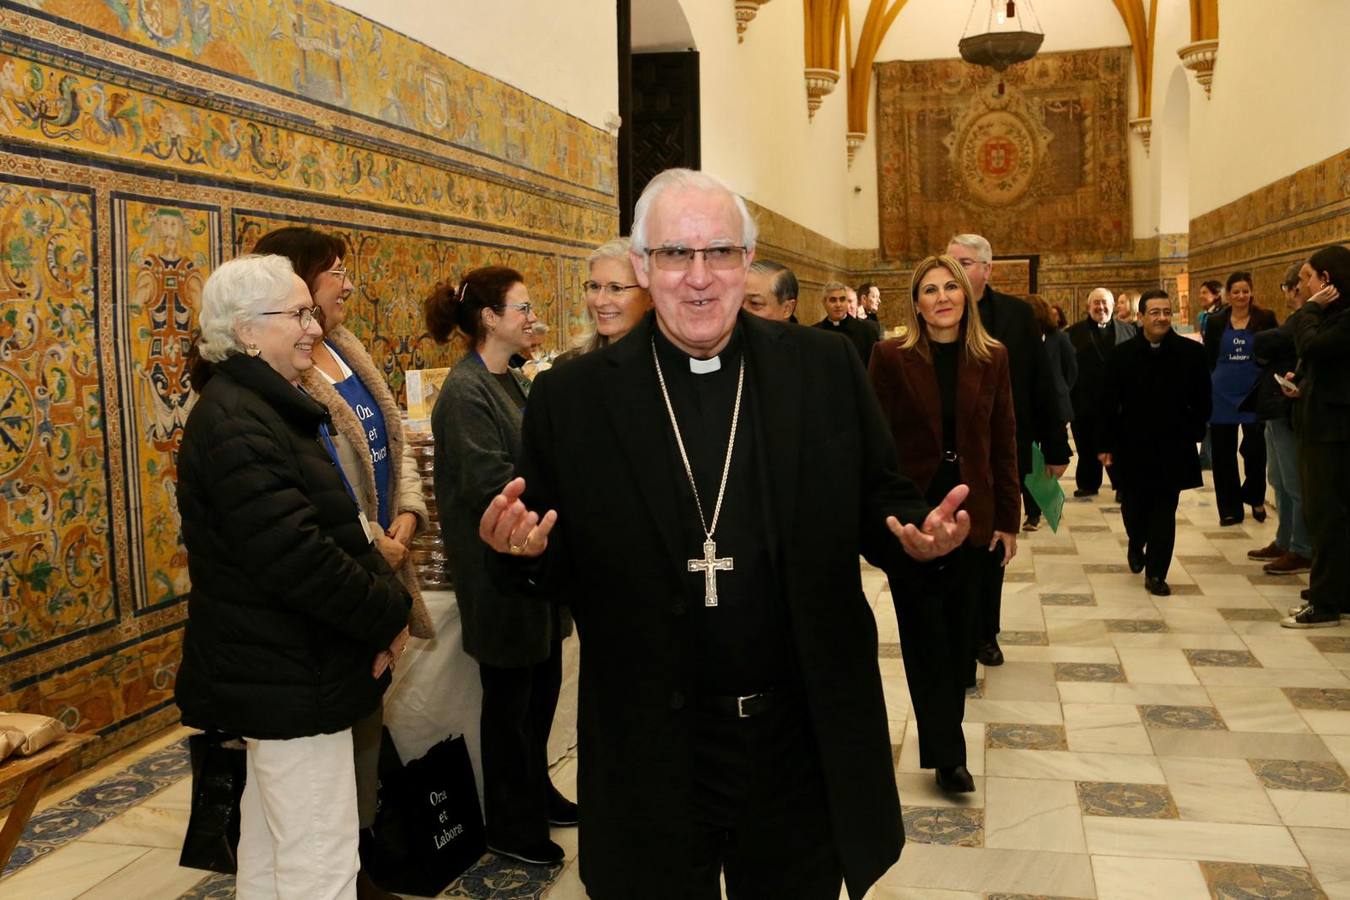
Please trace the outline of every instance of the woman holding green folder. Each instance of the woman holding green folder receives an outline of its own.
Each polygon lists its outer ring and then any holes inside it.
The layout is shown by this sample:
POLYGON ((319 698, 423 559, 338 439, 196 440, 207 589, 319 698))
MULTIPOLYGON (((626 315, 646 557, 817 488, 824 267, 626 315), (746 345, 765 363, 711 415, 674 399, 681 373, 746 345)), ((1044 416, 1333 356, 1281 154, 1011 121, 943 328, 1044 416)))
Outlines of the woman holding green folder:
POLYGON ((966 687, 974 681, 976 576, 982 567, 1004 566, 1016 555, 1020 502, 1014 415, 1006 348, 987 333, 969 301, 973 291, 963 268, 953 257, 928 257, 916 267, 910 287, 916 327, 904 337, 878 343, 870 362, 870 377, 893 433, 901 469, 935 503, 960 482, 971 488, 964 506, 972 524, 967 544, 938 563, 919 567, 917 579, 893 591, 909 688, 918 726, 921 767, 936 769, 936 782, 945 792, 971 792, 975 786, 966 765, 966 747, 961 727, 966 687))

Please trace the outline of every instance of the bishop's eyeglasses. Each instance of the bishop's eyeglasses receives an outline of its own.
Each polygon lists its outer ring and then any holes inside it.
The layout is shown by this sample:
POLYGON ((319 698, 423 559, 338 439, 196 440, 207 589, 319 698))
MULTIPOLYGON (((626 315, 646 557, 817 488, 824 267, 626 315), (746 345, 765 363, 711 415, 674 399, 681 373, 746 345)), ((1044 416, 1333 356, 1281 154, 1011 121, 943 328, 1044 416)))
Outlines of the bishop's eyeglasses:
POLYGON ((687 271, 697 255, 702 254, 707 268, 715 270, 729 270, 742 266, 748 249, 743 246, 727 245, 702 248, 689 248, 680 246, 660 247, 647 250, 647 255, 655 264, 657 268, 666 271, 687 271))

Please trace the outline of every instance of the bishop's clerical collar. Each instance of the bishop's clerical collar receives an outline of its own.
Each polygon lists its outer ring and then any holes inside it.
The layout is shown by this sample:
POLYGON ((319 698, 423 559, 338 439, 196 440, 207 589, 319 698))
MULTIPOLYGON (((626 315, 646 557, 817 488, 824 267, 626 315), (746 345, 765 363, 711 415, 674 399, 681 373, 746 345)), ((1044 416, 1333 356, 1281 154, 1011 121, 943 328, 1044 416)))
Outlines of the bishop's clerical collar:
POLYGON ((683 369, 687 366, 688 371, 695 375, 706 375, 720 371, 728 365, 733 366, 739 362, 742 345, 742 327, 738 322, 728 342, 719 355, 704 359, 695 358, 674 345, 658 327, 653 332, 657 349, 664 365, 670 365, 666 370, 669 374, 674 369, 683 369))

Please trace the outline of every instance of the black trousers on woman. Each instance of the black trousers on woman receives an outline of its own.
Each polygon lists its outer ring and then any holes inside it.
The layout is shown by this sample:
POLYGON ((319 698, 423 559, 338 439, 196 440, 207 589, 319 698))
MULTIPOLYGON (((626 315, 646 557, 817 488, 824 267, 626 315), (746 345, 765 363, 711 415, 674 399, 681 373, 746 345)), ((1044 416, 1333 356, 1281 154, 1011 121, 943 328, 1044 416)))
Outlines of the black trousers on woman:
POLYGON ((1213 479, 1218 513, 1221 519, 1236 519, 1240 522, 1244 517, 1244 506, 1264 506, 1266 490, 1267 455, 1264 434, 1264 423, 1257 422, 1250 424, 1211 424, 1210 429, 1213 479), (1239 453, 1243 462, 1243 477, 1239 480, 1238 461, 1239 453), (1241 431, 1241 441, 1239 445, 1239 427, 1241 431))
POLYGON ((1304 497, 1304 514, 1312 549, 1312 567, 1310 577, 1310 600, 1317 611, 1350 614, 1350 442, 1327 442, 1301 441, 1298 445, 1304 497))
POLYGON ((967 684, 972 683, 975 664, 975 619, 981 571, 988 568, 995 555, 984 549, 964 546, 950 554, 942 569, 916 579, 914 584, 892 589, 908 686, 918 731, 921 768, 947 768, 966 764, 966 746, 962 728, 967 684))
POLYGON ((502 668, 479 664, 483 695, 480 722, 487 844, 504 849, 522 849, 549 839, 549 802, 552 790, 548 772, 547 745, 561 686, 561 644, 555 641, 548 659, 533 666, 502 668))

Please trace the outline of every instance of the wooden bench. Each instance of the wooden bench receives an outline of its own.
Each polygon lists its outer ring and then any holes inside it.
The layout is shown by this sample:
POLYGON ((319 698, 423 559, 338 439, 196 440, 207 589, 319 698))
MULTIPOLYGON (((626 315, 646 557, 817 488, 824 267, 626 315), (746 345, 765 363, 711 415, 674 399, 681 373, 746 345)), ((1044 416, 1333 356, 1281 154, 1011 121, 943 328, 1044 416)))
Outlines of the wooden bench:
POLYGON ((19 785, 19 793, 0 832, 0 872, 4 871, 45 788, 54 779, 59 780, 71 774, 79 767, 81 750, 90 743, 99 739, 95 735, 70 733, 37 753, 27 757, 12 757, 0 764, 0 791, 19 785))

